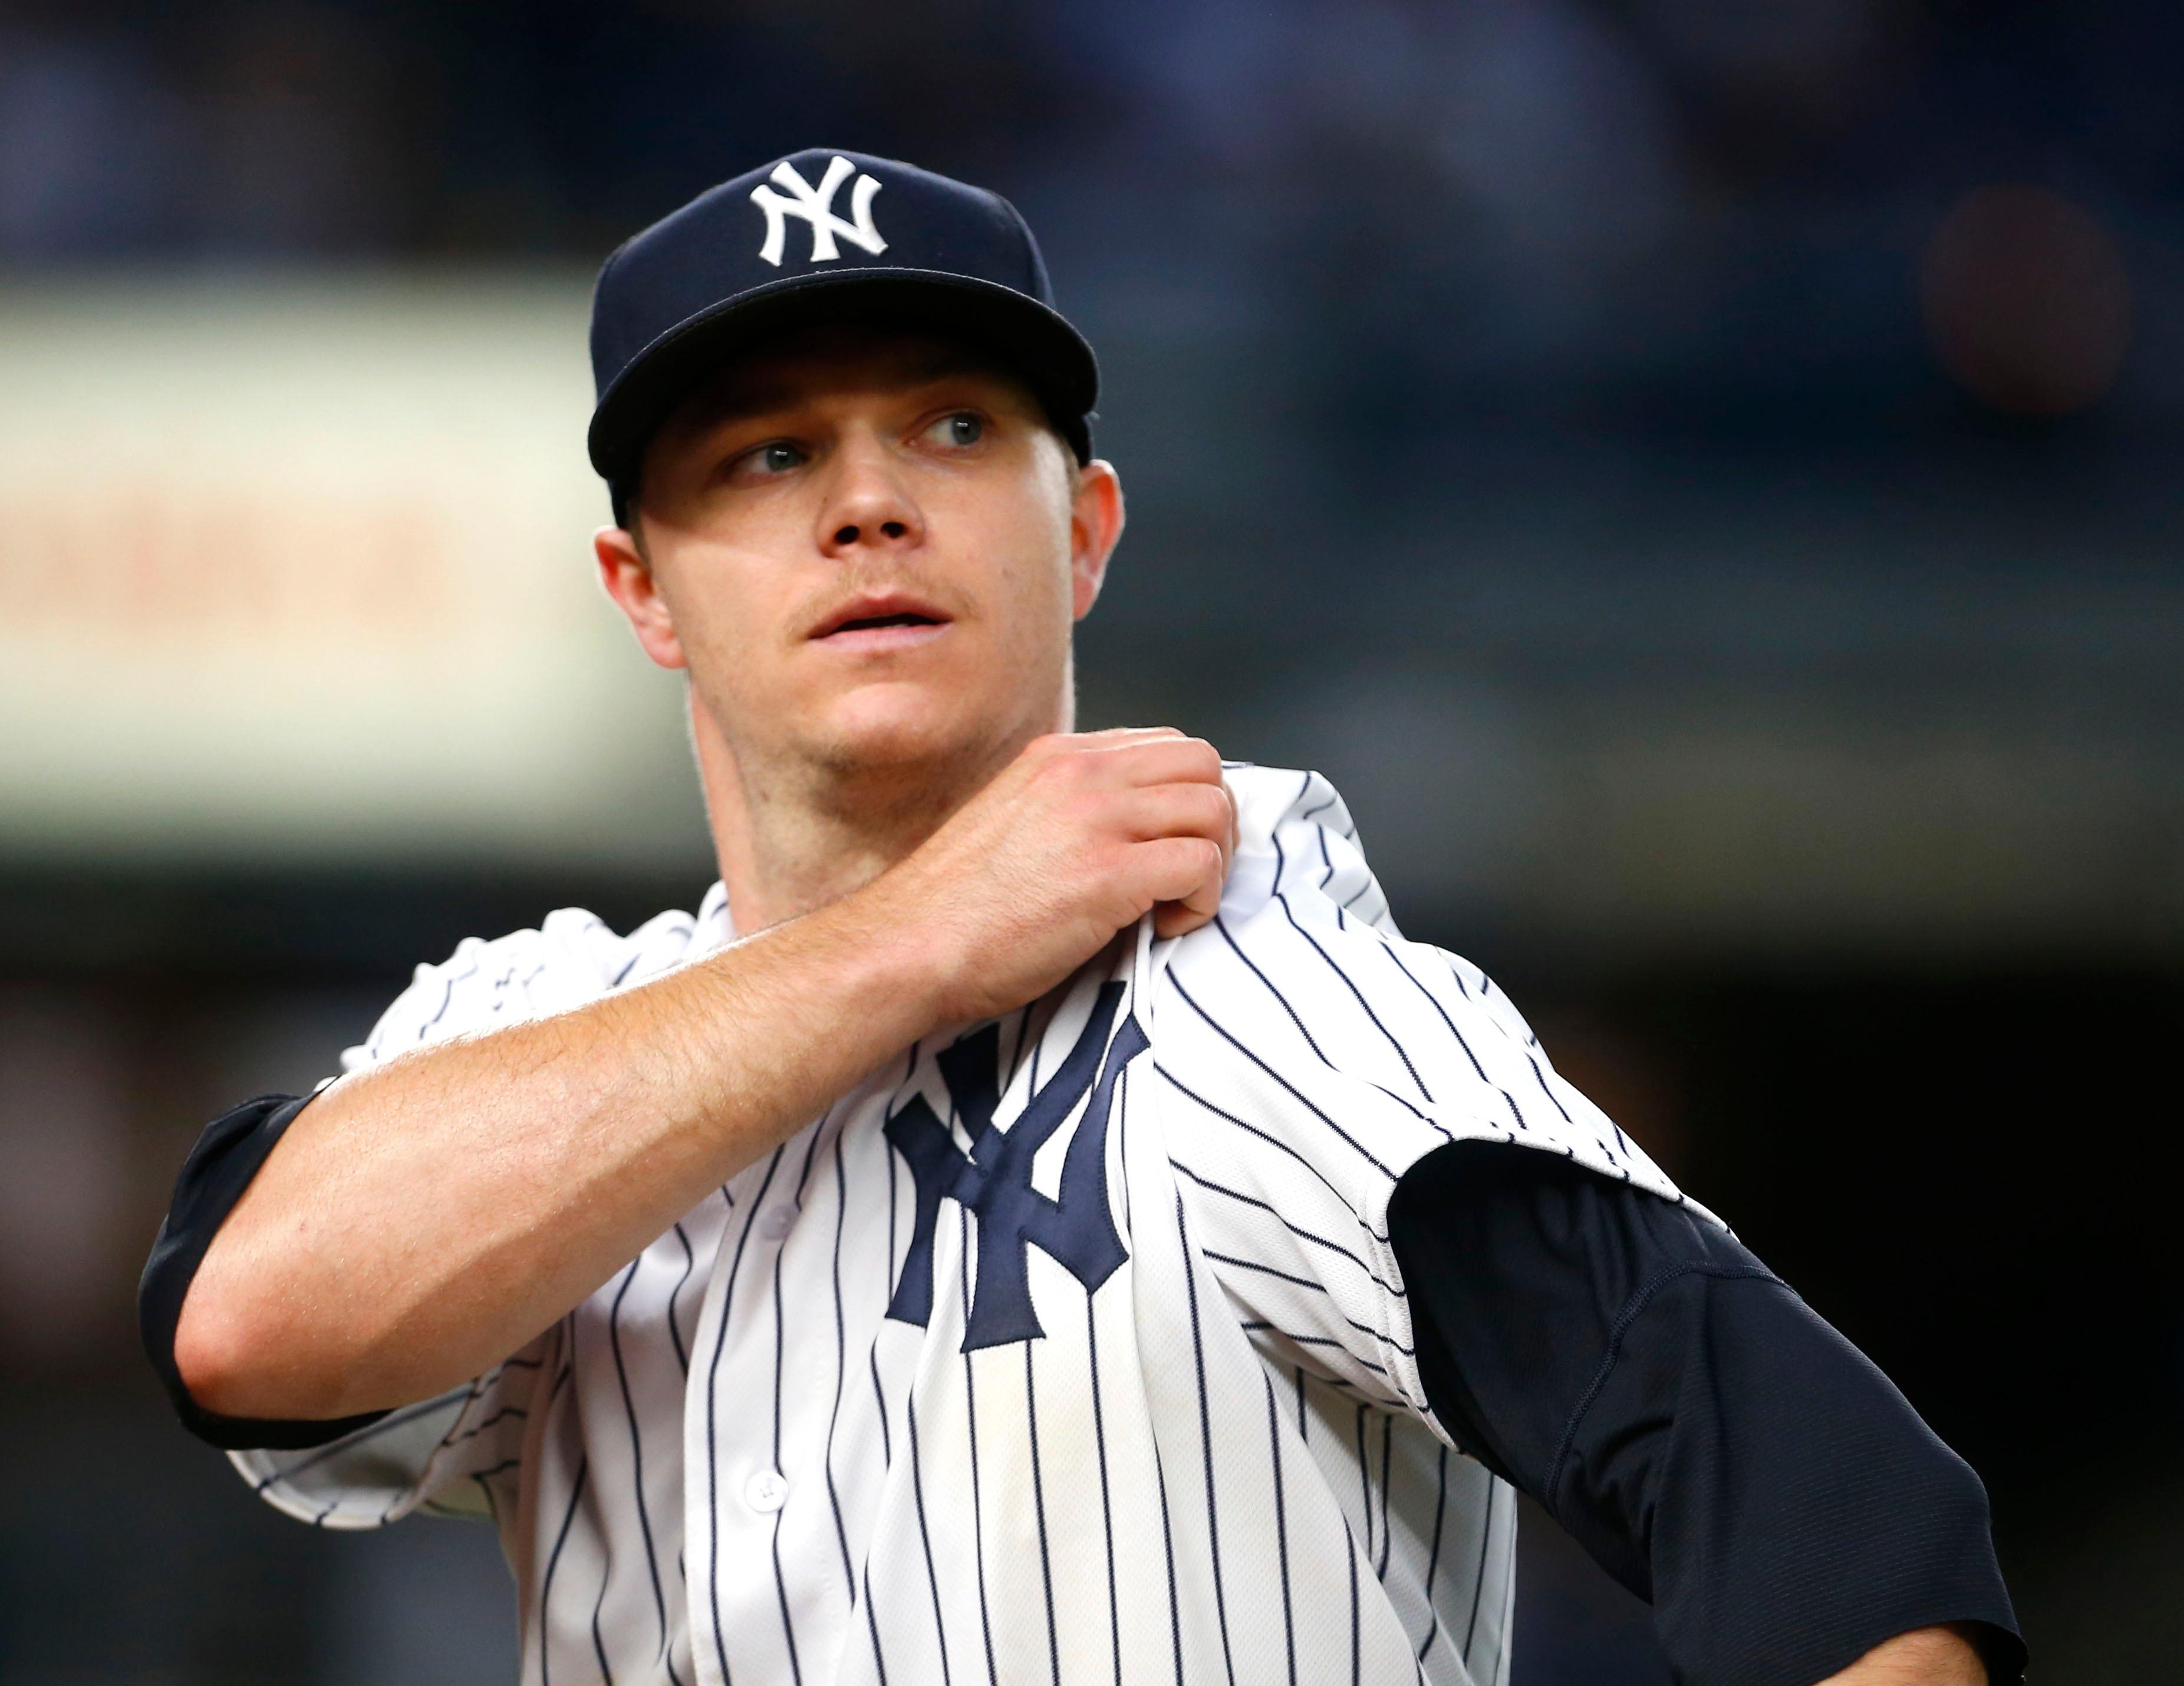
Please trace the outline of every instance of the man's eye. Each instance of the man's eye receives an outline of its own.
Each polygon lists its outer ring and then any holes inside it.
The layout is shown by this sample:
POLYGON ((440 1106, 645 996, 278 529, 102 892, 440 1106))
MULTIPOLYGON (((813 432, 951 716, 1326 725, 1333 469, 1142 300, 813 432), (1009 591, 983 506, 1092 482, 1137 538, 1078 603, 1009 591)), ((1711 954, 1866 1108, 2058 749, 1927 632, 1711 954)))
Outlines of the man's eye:
POLYGON ((758 476, 770 476, 783 473, 802 465, 806 460, 805 454, 796 446, 787 442, 775 441, 759 447, 747 453, 738 465, 738 472, 758 476))
POLYGON ((980 417, 970 412, 958 412, 940 418, 928 429, 928 437, 937 443, 953 447, 966 447, 978 443, 983 436, 983 424, 980 417))

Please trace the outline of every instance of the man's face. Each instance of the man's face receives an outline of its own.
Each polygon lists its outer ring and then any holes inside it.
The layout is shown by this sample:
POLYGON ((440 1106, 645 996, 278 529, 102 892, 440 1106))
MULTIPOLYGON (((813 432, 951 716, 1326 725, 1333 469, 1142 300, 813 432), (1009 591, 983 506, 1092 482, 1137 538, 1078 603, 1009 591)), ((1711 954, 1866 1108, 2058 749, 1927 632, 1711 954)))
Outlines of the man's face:
POLYGON ((664 424, 644 461, 638 522, 646 564, 644 576, 616 581, 610 532, 600 539, 608 583, 656 661, 682 666, 747 779, 826 780, 895 772, 917 779, 951 765, 1003 758, 1031 736, 1068 724, 1071 626, 1090 608, 1122 517, 1112 472, 1103 463, 1081 472, 1022 382, 948 341, 865 329, 813 331, 728 366, 664 424))

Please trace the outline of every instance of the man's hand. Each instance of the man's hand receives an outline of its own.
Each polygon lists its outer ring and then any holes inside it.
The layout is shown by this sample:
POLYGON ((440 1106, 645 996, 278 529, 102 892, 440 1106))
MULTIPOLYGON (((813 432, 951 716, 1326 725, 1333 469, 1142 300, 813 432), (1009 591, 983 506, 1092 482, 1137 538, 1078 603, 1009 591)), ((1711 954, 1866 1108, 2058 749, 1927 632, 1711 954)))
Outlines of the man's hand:
POLYGON ((1928 1627, 1898 1635, 1874 1648, 1851 1666, 1822 1683, 1819 1686, 1989 1686, 1987 1673, 1973 1646, 1958 1632, 1947 1627, 1928 1627))
POLYGON ((934 1023, 963 1023, 997 1015, 1037 998, 1149 911, 1160 936, 1178 936, 1209 921, 1217 911, 1235 842, 1236 813, 1213 746, 1167 728, 1042 736, 909 857, 850 900, 889 926, 912 930, 937 965, 934 1023))

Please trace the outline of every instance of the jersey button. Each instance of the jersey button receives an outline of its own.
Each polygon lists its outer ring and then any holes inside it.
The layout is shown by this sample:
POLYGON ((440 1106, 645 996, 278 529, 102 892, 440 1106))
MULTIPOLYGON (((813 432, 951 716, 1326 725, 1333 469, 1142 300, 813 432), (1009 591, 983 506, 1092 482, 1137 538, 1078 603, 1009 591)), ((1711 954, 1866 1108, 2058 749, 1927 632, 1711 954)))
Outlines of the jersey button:
POLYGON ((788 1491, 788 1482, 777 1470, 766 1469, 754 1472, 748 1479, 745 1488, 745 1500, 752 1509, 761 1513, 771 1513, 779 1510, 785 1502, 788 1491))
POLYGON ((760 1232, 763 1238, 772 1241, 783 1240, 792 1229, 796 1215, 795 1208, 783 1203, 770 1209, 760 1219, 760 1232))

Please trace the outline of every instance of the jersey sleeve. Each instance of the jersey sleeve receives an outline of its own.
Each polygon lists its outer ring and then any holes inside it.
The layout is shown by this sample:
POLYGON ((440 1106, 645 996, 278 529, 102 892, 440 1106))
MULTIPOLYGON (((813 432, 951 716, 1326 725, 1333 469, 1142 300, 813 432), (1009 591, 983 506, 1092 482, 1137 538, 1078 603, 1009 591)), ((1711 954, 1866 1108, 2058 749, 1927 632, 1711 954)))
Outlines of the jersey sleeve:
POLYGON ((1985 1487, 1881 1371, 1735 1239, 1691 1213, 1549 1156, 1482 1142, 1439 1147, 1406 1175, 1390 1209, 1391 1236, 1409 1287, 1422 1372, 1441 1425, 1457 1445, 1538 1501, 1613 1577, 1653 1607, 1655 1629, 1674 1678, 1693 1683, 1827 1679, 1892 1635, 1953 1623, 1981 1650, 1992 1686, 2022 1679, 2025 1652, 1994 1550, 1985 1487))
MULTIPOLYGON (((550 1387, 556 1331, 552 1331, 463 1387, 356 1425, 332 1425, 339 1436, 313 1445, 309 1424, 270 1437, 282 1443, 229 1450, 231 1460, 260 1496, 292 1516, 332 1528, 372 1528, 421 1509, 443 1514, 512 1518, 527 1421, 543 1375, 550 1387)), ((554 912, 540 926, 490 941, 466 939, 443 964, 421 966, 363 1042, 342 1055, 343 1074, 359 1072, 426 1047, 583 1004, 626 982, 663 951, 649 928, 622 939, 588 912, 554 912)), ((200 1234, 195 1258, 248 1186, 248 1174, 236 1179, 214 1210, 197 1200, 187 1220, 200 1234)), ((187 1280, 170 1286, 177 1311, 187 1280)), ((248 1167, 262 1163, 268 1142, 248 1167)), ((180 1193, 170 1228, 181 1213, 180 1193)))
POLYGON ((628 981, 648 954, 649 927, 622 939, 595 915, 579 908, 551 913, 541 925, 491 940, 465 938, 444 963, 417 966, 410 984, 388 1007, 362 1044, 345 1050, 340 1060, 344 1075, 376 1066, 421 1047, 580 1006, 628 981))
POLYGON ((1219 917, 1167 947, 1149 1030, 1163 1136, 1202 1248, 1251 1337, 1277 1363, 1301 1365, 1379 1404, 1435 1421, 1418 1367, 1409 1295, 1389 1238, 1389 1203, 1405 1172, 1431 1150, 1457 1140, 1518 1143, 1679 1203, 1689 1203, 1637 1146, 1554 1070, 1519 1013, 1475 966, 1396 932, 1339 796, 1317 775, 1294 775, 1288 790, 1270 800, 1262 773, 1240 800, 1240 852, 1219 917))
POLYGON ((470 1383, 435 1398, 393 1411, 326 1444, 309 1449, 231 1450, 229 1458, 259 1496, 292 1516, 323 1527, 353 1530, 378 1527, 419 1510, 441 1515, 512 1522, 531 1407, 550 1387, 558 1326, 470 1383))

